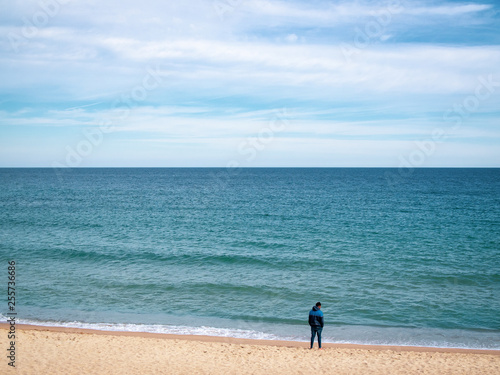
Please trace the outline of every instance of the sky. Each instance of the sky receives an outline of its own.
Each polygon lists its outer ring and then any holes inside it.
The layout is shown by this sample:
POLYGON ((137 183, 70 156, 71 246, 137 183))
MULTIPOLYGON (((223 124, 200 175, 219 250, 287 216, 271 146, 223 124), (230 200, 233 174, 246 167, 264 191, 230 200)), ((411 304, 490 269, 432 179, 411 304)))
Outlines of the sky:
POLYGON ((351 1, 239 0, 141 1, 119 0, 0 0, 0 167, 400 167, 500 167, 500 1, 351 1))

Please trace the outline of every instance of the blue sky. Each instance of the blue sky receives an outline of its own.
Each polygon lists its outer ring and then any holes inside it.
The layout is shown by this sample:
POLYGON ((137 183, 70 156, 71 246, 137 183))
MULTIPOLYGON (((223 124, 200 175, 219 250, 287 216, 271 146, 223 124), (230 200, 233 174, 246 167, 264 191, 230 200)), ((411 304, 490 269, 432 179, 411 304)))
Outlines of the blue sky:
POLYGON ((500 166, 500 3, 491 1, 286 1, 264 0, 152 1, 3 0, 0 21, 0 166, 75 167, 114 166, 234 166, 249 167, 272 166, 387 166, 391 167, 474 166, 500 166))

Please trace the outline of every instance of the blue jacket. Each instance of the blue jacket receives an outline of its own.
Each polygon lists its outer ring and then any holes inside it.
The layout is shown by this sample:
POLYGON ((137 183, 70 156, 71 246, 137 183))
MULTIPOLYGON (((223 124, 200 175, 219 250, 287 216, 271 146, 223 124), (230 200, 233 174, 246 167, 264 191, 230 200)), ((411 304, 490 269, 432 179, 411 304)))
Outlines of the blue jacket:
POLYGON ((309 325, 319 327, 317 326, 323 327, 324 325, 323 313, 317 306, 313 306, 311 311, 309 313, 309 325))

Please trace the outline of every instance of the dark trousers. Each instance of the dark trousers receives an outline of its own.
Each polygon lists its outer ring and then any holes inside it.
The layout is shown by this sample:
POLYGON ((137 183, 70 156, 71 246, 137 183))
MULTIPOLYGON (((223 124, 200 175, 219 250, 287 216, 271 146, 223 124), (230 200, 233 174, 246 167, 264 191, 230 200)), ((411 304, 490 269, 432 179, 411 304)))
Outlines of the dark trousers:
POLYGON ((311 348, 313 347, 314 341, 316 334, 318 335, 318 340, 319 348, 321 348, 321 336, 322 330, 323 328, 319 326, 311 326, 311 348))

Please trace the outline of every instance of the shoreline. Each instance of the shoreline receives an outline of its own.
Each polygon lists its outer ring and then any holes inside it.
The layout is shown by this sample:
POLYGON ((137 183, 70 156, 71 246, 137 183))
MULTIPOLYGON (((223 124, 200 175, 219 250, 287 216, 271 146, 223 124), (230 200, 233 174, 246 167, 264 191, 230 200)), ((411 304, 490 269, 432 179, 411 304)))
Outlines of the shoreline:
POLYGON ((360 374, 383 375, 390 374, 431 375, 438 374, 469 375, 500 374, 500 350, 487 350, 393 346, 378 346, 328 343, 323 346, 324 350, 318 350, 317 342, 311 351, 308 342, 247 339, 224 337, 117 331, 103 331, 79 328, 36 326, 16 324, 15 342, 11 343, 7 338, 9 331, 6 324, 0 324, 0 347, 9 350, 10 356, 5 356, 0 366, 4 374, 47 375, 105 374, 109 375, 146 374, 184 375, 201 374, 267 375, 324 374, 353 375, 360 374))
MULTIPOLYGON (((118 336, 165 339, 166 340, 177 340, 244 345, 251 345, 281 347, 302 348, 308 349, 310 342, 302 341, 272 340, 239 338, 218 336, 198 335, 188 335, 145 332, 106 330, 99 330, 95 329, 37 325, 21 324, 16 324, 16 330, 25 331, 42 331, 57 332, 75 334, 90 334, 110 336, 118 336)), ((354 344, 338 343, 322 343, 323 348, 342 349, 366 350, 406 352, 431 353, 451 353, 474 354, 482 354, 500 356, 500 350, 490 349, 478 349, 414 346, 387 345, 354 344)), ((0 323, 0 329, 9 330, 9 323, 0 323)))

